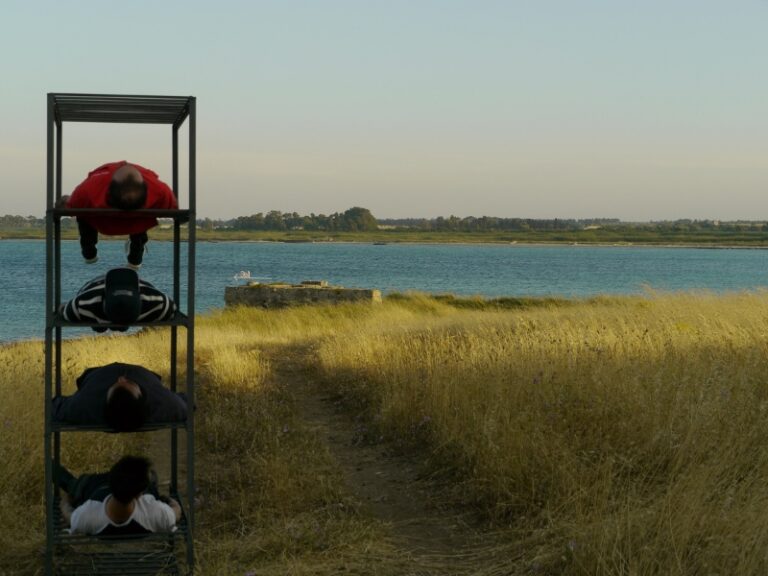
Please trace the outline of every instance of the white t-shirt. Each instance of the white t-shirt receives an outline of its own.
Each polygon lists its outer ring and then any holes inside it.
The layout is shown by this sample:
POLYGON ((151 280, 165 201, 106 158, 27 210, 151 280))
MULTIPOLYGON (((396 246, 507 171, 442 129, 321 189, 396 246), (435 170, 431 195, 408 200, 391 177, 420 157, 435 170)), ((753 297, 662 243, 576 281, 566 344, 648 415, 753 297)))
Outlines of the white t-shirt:
POLYGON ((107 496, 103 501, 89 500, 76 508, 71 514, 70 529, 72 533, 97 534, 109 527, 118 528, 127 528, 133 521, 150 532, 173 532, 176 528, 176 520, 174 510, 168 505, 149 494, 143 494, 137 499, 135 508, 129 519, 122 523, 114 523, 108 516, 106 512, 106 506, 112 495, 107 496))

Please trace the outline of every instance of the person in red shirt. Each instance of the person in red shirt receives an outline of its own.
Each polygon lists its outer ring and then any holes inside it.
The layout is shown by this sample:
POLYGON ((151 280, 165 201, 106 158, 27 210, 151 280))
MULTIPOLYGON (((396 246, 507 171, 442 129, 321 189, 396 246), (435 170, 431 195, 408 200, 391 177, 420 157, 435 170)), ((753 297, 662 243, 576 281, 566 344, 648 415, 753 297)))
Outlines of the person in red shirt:
POLYGON ((156 173, 144 167, 124 161, 103 164, 89 173, 86 179, 76 187, 71 196, 63 196, 60 204, 68 208, 97 208, 126 210, 126 213, 100 216, 90 214, 77 217, 82 255, 88 264, 98 261, 97 250, 98 234, 113 235, 129 235, 130 239, 128 261, 130 267, 137 269, 141 266, 145 245, 148 240, 147 230, 157 225, 157 218, 133 214, 129 211, 140 209, 176 209, 178 205, 175 195, 169 186, 160 180, 156 173))

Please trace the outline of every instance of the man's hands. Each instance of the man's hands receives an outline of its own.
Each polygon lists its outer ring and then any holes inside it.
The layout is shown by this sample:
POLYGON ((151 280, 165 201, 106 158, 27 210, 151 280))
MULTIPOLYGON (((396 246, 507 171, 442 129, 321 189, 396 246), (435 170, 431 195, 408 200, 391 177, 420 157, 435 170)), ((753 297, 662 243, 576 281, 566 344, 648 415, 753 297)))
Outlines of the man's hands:
POLYGON ((179 521, 182 515, 182 511, 179 503, 174 499, 169 496, 164 495, 160 495, 157 499, 162 502, 170 506, 174 512, 177 522, 179 521))
POLYGON ((70 197, 70 195, 63 195, 56 203, 55 208, 62 209, 62 208, 66 208, 66 205, 70 197))
POLYGON ((181 508, 179 504, 175 499, 171 498, 169 498, 169 503, 168 501, 169 506, 173 509, 177 523, 181 518, 182 514, 182 512, 181 508))
POLYGON ((71 516, 73 509, 68 494, 60 494, 60 508, 61 512, 66 524, 70 524, 71 516))

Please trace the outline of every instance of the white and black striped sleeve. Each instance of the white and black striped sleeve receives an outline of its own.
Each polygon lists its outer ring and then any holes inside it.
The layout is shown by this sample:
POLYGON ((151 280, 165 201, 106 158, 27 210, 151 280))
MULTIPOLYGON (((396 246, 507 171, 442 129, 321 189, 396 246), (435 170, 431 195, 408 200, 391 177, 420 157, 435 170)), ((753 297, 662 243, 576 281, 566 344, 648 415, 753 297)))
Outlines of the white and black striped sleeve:
POLYGON ((66 303, 62 308, 62 314, 65 320, 71 322, 86 322, 109 323, 109 320, 104 316, 103 301, 105 290, 105 277, 102 276, 89 282, 80 289, 75 297, 66 303))

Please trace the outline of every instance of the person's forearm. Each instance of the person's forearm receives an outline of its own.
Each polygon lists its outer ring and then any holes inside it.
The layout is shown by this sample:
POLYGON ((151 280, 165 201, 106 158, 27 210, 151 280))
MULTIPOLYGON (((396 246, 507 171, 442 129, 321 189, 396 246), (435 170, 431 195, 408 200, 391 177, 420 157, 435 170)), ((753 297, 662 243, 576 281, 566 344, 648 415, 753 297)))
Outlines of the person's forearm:
POLYGON ((60 509, 63 517, 67 525, 69 525, 71 521, 71 517, 73 510, 68 496, 64 494, 64 497, 60 498, 60 509))
POLYGON ((176 520, 177 522, 181 519, 182 513, 182 512, 181 508, 179 504, 175 499, 171 498, 169 498, 169 502, 168 503, 171 507, 175 515, 176 520))

